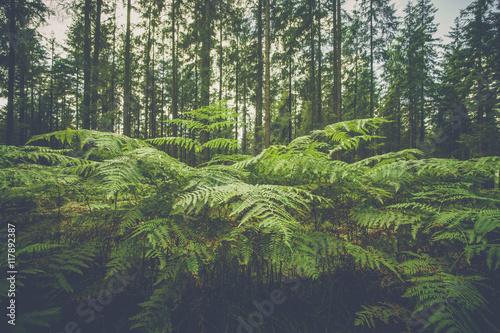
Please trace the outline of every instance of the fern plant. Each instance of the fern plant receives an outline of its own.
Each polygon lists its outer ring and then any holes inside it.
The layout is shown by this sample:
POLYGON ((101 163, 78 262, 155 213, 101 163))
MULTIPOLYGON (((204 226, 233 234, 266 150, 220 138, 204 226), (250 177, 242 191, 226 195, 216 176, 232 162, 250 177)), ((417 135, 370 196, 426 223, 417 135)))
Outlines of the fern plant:
POLYGON ((242 123, 232 120, 238 117, 237 113, 229 109, 227 105, 227 101, 222 100, 217 103, 194 110, 183 113, 187 119, 180 119, 182 118, 168 120, 165 122, 185 129, 201 137, 208 134, 217 133, 223 137, 218 137, 202 142, 199 140, 187 137, 169 137, 149 139, 145 140, 157 146, 169 145, 173 145, 181 147, 187 150, 192 150, 198 153, 206 149, 233 150, 239 147, 237 140, 231 138, 230 132, 233 126, 238 125, 246 125, 242 123))
MULTIPOLYGON (((130 326, 137 331, 174 331, 231 330, 239 324, 234 318, 258 295, 298 277, 311 277, 294 295, 306 303, 327 285, 354 277, 371 282, 358 285, 371 295, 355 305, 350 298, 322 302, 313 316, 325 321, 317 324, 318 329, 332 329, 327 314, 332 306, 344 319, 334 327, 352 332, 375 327, 389 330, 396 327, 415 331, 425 326, 436 331, 495 331, 494 316, 486 310, 495 300, 494 278, 499 269, 499 192, 488 184, 497 181, 499 159, 494 157, 465 161, 422 158, 423 152, 412 149, 361 158, 366 154, 354 154, 367 142, 379 139, 373 132, 384 120, 358 120, 338 123, 295 140, 287 146, 271 146, 255 157, 218 154, 207 163, 194 167, 182 163, 153 146, 171 142, 193 150, 234 148, 229 132, 234 115, 221 104, 189 115, 193 119, 175 120, 175 124, 197 131, 198 137, 211 130, 213 136, 228 137, 208 144, 178 138, 143 141, 113 134, 82 130, 65 130, 34 137, 29 143, 51 147, 1 147, 0 164, 2 190, 0 215, 6 222, 18 224, 24 247, 19 249, 21 264, 19 292, 27 294, 34 288, 43 292, 44 306, 30 308, 25 317, 25 330, 52 328, 60 322, 67 304, 78 304, 123 269, 136 278, 120 295, 138 305, 120 314, 131 319, 130 326)), ((281 319, 271 319, 269 330, 289 330, 290 326, 281 319)), ((103 320, 95 330, 117 331, 115 323, 103 320)), ((118 309, 120 301, 109 306, 118 309)))

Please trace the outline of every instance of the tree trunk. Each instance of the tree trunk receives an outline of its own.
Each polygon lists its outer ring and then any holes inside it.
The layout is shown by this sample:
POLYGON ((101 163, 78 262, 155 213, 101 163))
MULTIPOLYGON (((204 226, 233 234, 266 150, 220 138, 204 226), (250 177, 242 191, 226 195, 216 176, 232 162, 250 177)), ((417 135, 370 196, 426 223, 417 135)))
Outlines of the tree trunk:
POLYGON ((96 130, 97 126, 98 106, 97 108, 99 81, 99 56, 100 50, 101 28, 101 16, 102 0, 97 0, 96 7, 96 16, 94 36, 94 48, 92 72, 91 111, 91 128, 96 130))
POLYGON ((244 80, 243 93, 243 118, 242 120, 244 124, 243 126, 242 141, 242 152, 243 154, 247 154, 247 124, 246 126, 247 118, 247 79, 244 80))
POLYGON ((34 111, 35 106, 34 87, 34 77, 31 77, 30 88, 31 99, 30 108, 30 128, 29 135, 31 136, 35 135, 35 124, 34 117, 35 109, 34 111))
POLYGON ((49 131, 52 132, 53 130, 53 123, 54 111, 53 113, 54 101, 53 103, 54 98, 53 94, 54 90, 53 77, 54 79, 54 69, 53 71, 54 65, 54 48, 55 38, 53 38, 51 44, 51 65, 50 92, 50 100, 49 115, 48 119, 49 123, 49 131))
MULTIPOLYGON (((237 143, 238 143, 239 135, 238 131, 239 109, 239 68, 240 64, 239 59, 239 31, 237 31, 236 40, 236 60, 235 81, 235 107, 236 117, 235 122, 236 120, 235 129, 235 138, 237 143)), ((238 145, 235 150, 235 154, 238 154, 238 145)))
POLYGON ((42 88, 40 83, 40 86, 38 90, 38 122, 37 131, 38 133, 42 133, 46 131, 46 120, 44 119, 44 115, 42 103, 42 88))
POLYGON ((112 113, 110 127, 108 130, 111 132, 114 132, 115 122, 115 112, 116 108, 115 101, 115 80, 116 70, 115 66, 116 60, 115 61, 116 51, 116 3, 115 6, 113 17, 113 32, 112 63, 112 68, 110 88, 110 97, 111 111, 112 113))
POLYGON ((26 56, 25 52, 24 43, 20 44, 20 48, 21 47, 20 51, 21 57, 20 66, 19 97, 20 101, 19 112, 19 145, 24 145, 26 140, 26 131, 27 127, 26 120, 26 93, 25 89, 26 85, 26 75, 27 71, 26 56))
MULTIPOLYGON (((219 38, 220 42, 219 49, 219 95, 218 99, 219 103, 222 99, 223 85, 223 16, 222 1, 220 1, 219 4, 219 13, 220 17, 219 26, 219 38)), ((220 127, 217 131, 217 136, 221 138, 221 129, 220 127)), ((221 154, 222 152, 220 148, 217 149, 217 154, 221 154)))
POLYGON ((126 31, 125 40, 124 79, 124 91, 123 114, 123 134, 127 136, 131 136, 131 112, 130 108, 131 100, 131 90, 130 77, 131 71, 130 67, 131 63, 130 55, 131 43, 130 19, 131 13, 131 0, 127 0, 127 14, 126 31))
POLYGON ((265 106, 265 149, 269 148, 270 144, 270 97, 270 0, 266 0, 266 8, 265 45, 265 106))
MULTIPOLYGON (((90 0, 85 0, 84 11, 84 76, 84 102, 82 115, 83 121, 83 125, 82 123, 84 129, 90 129, 91 96, 91 65, 91 41, 90 37, 91 33, 91 19, 90 17, 92 1, 90 0)), ((50 123, 52 124, 52 120, 50 123)))
POLYGON ((317 90, 317 118, 316 122, 317 122, 319 129, 322 125, 322 76, 322 60, 321 37, 321 0, 318 0, 317 16, 318 42, 318 67, 317 90))
POLYGON ((15 79, 16 57, 16 51, 18 41, 16 39, 16 23, 15 19, 16 13, 16 0, 10 0, 9 21, 9 42, 8 75, 8 102, 7 106, 6 129, 6 145, 12 145, 14 142, 14 99, 15 79))
POLYGON ((76 85, 75 96, 75 100, 76 106, 75 104, 76 112, 76 130, 80 129, 79 128, 80 114, 80 110, 79 105, 80 107, 79 98, 80 98, 79 91, 79 82, 80 82, 79 70, 77 70, 76 77, 76 85))
POLYGON ((262 76, 263 72, 262 57, 262 0, 258 0, 257 21, 257 79, 256 102, 256 116, 254 133, 255 143, 255 152, 256 154, 260 152, 262 148, 262 76))
POLYGON ((423 82, 421 82, 420 89, 420 122, 419 141, 424 144, 425 136, 425 101, 424 90, 424 86, 423 82))
POLYGON ((374 116, 374 54, 373 49, 374 51, 373 38, 373 15, 374 17, 373 8, 373 1, 375 0, 370 0, 370 116, 368 117, 373 118, 374 116))
POLYGON ((156 96, 155 91, 156 93, 155 70, 155 37, 154 39, 155 31, 155 26, 153 25, 152 55, 152 59, 151 78, 151 88, 150 119, 150 129, 149 133, 151 138, 155 138, 156 136, 156 112, 155 108, 156 102, 156 96))
POLYGON ((165 73, 165 50, 164 35, 165 34, 161 33, 162 37, 162 49, 163 63, 162 74, 161 95, 161 102, 160 129, 160 137, 164 137, 164 105, 165 99, 164 101, 165 81, 166 76, 165 73))
POLYGON ((334 113, 336 116, 339 123, 342 119, 342 100, 341 91, 342 93, 341 84, 341 64, 342 66, 341 57, 341 0, 334 0, 334 93, 333 91, 334 99, 334 113))
POLYGON ((220 101, 222 100, 223 82, 223 18, 222 1, 220 2, 219 11, 220 18, 219 27, 219 79, 219 96, 218 100, 220 101))
MULTIPOLYGON (((201 80, 201 106, 208 106, 210 103, 210 89, 211 63, 210 59, 211 41, 211 9, 210 0, 204 0, 203 7, 201 11, 202 22, 203 26, 201 32, 202 45, 201 56, 201 68, 200 72, 201 80)), ((208 162, 210 158, 210 152, 208 148, 203 149, 204 162, 208 162)), ((209 141, 209 132, 203 131, 202 143, 205 143, 209 141)))
MULTIPOLYGON (((176 41, 176 31, 175 27, 176 21, 176 14, 175 10, 176 5, 175 0, 172 0, 172 106, 171 104, 172 119, 178 119, 178 96, 177 73, 177 64, 176 41)), ((177 158, 178 154, 178 148, 175 144, 171 149, 171 153, 172 157, 177 158)), ((172 124, 172 136, 177 138, 178 134, 178 127, 176 124, 172 124)))
POLYGON ((292 51, 290 48, 289 53, 289 62, 288 81, 288 142, 289 144, 292 140, 292 51))
POLYGON ((358 69, 358 49, 356 45, 355 62, 355 75, 354 94, 354 113, 355 117, 359 117, 360 116, 357 109, 358 99, 358 82, 359 78, 358 69))
POLYGON ((314 130, 317 128, 316 123, 317 117, 316 98, 316 89, 315 66, 315 43, 314 39, 315 35, 315 25, 314 14, 315 0, 309 0, 309 10, 310 32, 310 53, 311 57, 310 64, 310 71, 309 92, 311 103, 311 129, 314 130))
POLYGON ((408 109, 409 115, 408 113, 409 125, 409 142, 410 148, 414 148, 415 146, 414 130, 415 126, 414 121, 414 100, 412 84, 413 79, 412 75, 413 69, 412 57, 411 54, 408 54, 408 59, 409 63, 408 70, 408 82, 410 85, 408 88, 408 109))
POLYGON ((145 62, 146 60, 145 85, 144 93, 145 99, 144 111, 145 117, 144 132, 144 138, 148 140, 148 129, 149 129, 148 125, 149 103, 149 98, 151 89, 150 84, 151 75, 150 74, 151 50, 151 14, 149 14, 148 27, 148 34, 145 53, 146 57, 145 62))

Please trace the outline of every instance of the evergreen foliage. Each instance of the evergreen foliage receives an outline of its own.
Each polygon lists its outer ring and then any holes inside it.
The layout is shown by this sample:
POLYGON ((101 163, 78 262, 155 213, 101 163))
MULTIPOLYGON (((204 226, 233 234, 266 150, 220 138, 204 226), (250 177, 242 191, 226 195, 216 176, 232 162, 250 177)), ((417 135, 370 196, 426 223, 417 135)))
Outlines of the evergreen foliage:
MULTIPOLYGON (((245 300, 299 276, 310 278, 284 306, 283 311, 272 316, 261 330, 292 330, 285 314, 307 301, 331 281, 338 283, 351 275, 371 279, 366 292, 380 295, 375 303, 363 296, 358 303, 350 304, 345 298, 326 300, 316 305, 318 322, 314 332, 330 326, 328 319, 319 315, 328 308, 345 301, 344 308, 334 310, 337 328, 353 332, 369 328, 414 330, 419 322, 437 331, 497 331, 493 309, 498 305, 496 277, 500 266, 500 199, 498 185, 499 157, 490 157, 461 161, 449 159, 422 158, 423 152, 413 149, 373 156, 349 162, 356 151, 362 155, 362 142, 378 139, 373 133, 387 121, 377 118, 336 123, 296 139, 286 146, 271 146, 255 157, 236 155, 215 157, 210 163, 195 167, 188 166, 144 141, 114 134, 85 130, 65 130, 33 137, 29 143, 52 146, 1 147, 2 219, 17 226, 18 281, 17 290, 20 302, 31 305, 18 319, 17 331, 44 331, 44 327, 57 329, 76 315, 63 309, 75 307, 89 297, 101 297, 99 287, 108 284, 119 271, 134 278, 113 298, 137 304, 120 313, 121 319, 131 318, 125 326, 135 331, 212 331, 223 328, 235 330, 238 324, 237 317, 245 314, 245 300), (352 318, 356 313, 356 320, 341 320, 346 314, 352 318)), ((97 331, 120 331, 122 323, 108 321, 103 311, 103 317, 90 324, 97 331)), ((182 125, 214 131, 225 126, 217 123, 198 124, 194 119, 182 125)), ((107 310, 111 312, 119 305, 113 302, 107 310)), ((163 142, 148 140, 161 147, 163 142)))

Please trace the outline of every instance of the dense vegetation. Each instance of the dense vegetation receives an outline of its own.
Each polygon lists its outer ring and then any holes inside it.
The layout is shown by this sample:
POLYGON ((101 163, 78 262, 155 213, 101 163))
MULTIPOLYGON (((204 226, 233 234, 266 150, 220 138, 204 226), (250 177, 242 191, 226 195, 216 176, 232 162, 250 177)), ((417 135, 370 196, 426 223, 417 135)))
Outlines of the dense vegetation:
POLYGON ((335 0, 234 0, 156 1, 77 0, 57 2, 72 19, 64 44, 40 34, 40 27, 53 12, 43 0, 7 0, 0 7, 0 104, 0 148, 0 254, 5 272, 16 269, 15 278, 0 280, 0 305, 5 309, 16 295, 16 324, 7 327, 14 332, 351 332, 499 332, 500 299, 500 0, 473 0, 458 16, 445 44, 436 37, 435 7, 431 0, 409 1, 401 14, 390 0, 347 1, 335 0))
MULTIPOLYGON (((3 146, 0 157, 2 182, 1 208, 2 220, 17 225, 19 273, 18 299, 23 308, 15 328, 20 332, 45 332, 43 327, 51 325, 51 331, 64 331, 65 323, 74 321, 79 328, 96 332, 124 332, 130 329, 147 332, 235 332, 242 321, 255 324, 254 332, 385 332, 418 331, 425 324, 439 331, 493 332, 498 325, 500 248, 500 199, 498 186, 499 156, 465 160, 422 158, 424 153, 413 149, 362 158, 361 142, 377 140, 371 133, 386 121, 379 119, 339 122, 292 141, 288 146, 272 146, 255 157, 231 154, 231 149, 198 167, 191 167, 164 153, 165 141, 156 148, 143 140, 88 130, 64 130, 34 137, 26 147, 3 146), (256 310, 255 300, 262 305, 263 322, 247 317, 256 310), (122 288, 116 288, 116 272, 124 276, 122 288), (86 305, 91 297, 97 305, 96 312, 86 305), (271 308, 268 299, 281 300, 271 308), (110 284, 120 292, 110 292, 110 284)), ((213 146, 224 150, 224 139, 213 146)), ((0 254, 6 257, 6 246, 0 254)))
MULTIPOLYGON (((59 12, 72 18, 64 41, 40 34, 40 27, 52 12, 41 0, 8 0, 0 9, 0 97, 7 97, 7 106, 0 109, 0 143, 24 145, 31 136, 68 128, 107 131, 142 139, 169 137, 195 138, 202 144, 221 135, 217 132, 197 133, 190 127, 164 121, 177 119, 192 120, 190 111, 226 100, 240 122, 232 126, 224 137, 238 140, 241 153, 256 155, 271 144, 288 144, 295 138, 339 121, 380 117, 392 120, 381 132, 388 140, 382 153, 415 147, 438 157, 466 158, 500 155, 498 103, 500 75, 500 0, 475 0, 462 10, 445 42, 437 36, 436 8, 431 0, 420 0, 397 4, 403 11, 396 11, 394 2, 389 0, 354 1, 296 0, 231 0, 163 1, 73 0, 50 2, 59 12)), ((182 147, 172 148, 169 154, 192 166, 197 164, 182 147)), ((208 162, 211 153, 207 148, 201 160, 208 162)))

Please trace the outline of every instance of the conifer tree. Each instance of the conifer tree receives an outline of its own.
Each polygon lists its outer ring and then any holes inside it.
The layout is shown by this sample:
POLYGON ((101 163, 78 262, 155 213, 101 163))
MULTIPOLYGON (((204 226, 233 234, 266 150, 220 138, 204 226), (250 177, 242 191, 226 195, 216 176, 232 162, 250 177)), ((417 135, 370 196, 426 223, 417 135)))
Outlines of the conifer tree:
POLYGON ((376 63, 382 60, 386 51, 386 45, 388 45, 388 40, 394 37, 397 25, 395 14, 395 9, 390 0, 371 0, 367 1, 362 1, 360 9, 365 22, 365 30, 368 37, 368 49, 370 72, 370 109, 369 116, 371 119, 374 115, 374 111, 376 103, 375 98, 375 85, 376 81, 375 74, 375 67, 376 63))

